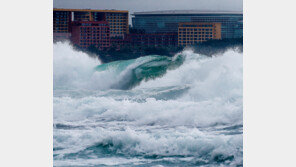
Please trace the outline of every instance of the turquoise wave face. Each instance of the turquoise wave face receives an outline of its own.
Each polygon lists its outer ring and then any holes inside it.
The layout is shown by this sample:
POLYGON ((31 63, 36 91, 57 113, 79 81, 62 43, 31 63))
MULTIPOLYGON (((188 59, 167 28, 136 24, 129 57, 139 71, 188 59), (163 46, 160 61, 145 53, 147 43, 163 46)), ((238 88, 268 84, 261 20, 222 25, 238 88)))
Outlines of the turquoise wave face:
POLYGON ((136 59, 131 60, 117 61, 100 65, 95 68, 96 71, 100 71, 113 70, 119 75, 123 75, 121 81, 113 85, 112 86, 113 89, 124 89, 122 90, 130 89, 138 85, 144 80, 144 81, 148 81, 148 80, 163 76, 167 71, 167 70, 171 70, 176 68, 182 65, 185 59, 183 55, 178 55, 175 57, 171 57, 152 55, 154 56, 149 56, 143 57, 136 59))

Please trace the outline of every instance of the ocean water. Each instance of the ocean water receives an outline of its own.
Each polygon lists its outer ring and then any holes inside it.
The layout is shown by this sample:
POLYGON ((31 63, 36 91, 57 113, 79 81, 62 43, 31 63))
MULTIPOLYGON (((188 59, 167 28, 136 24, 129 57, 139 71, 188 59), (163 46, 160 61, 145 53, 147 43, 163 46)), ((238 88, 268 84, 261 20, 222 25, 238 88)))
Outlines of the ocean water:
POLYGON ((223 54, 212 57, 208 57, 194 53, 190 50, 186 50, 171 58, 162 56, 152 55, 132 60, 114 62, 106 64, 102 64, 96 59, 90 57, 84 53, 73 50, 68 43, 56 43, 54 47, 54 76, 53 120, 54 124, 53 137, 53 149, 54 166, 122 166, 127 167, 132 166, 143 167, 184 166, 243 166, 243 160, 243 75, 242 54, 234 50, 229 50, 223 54))

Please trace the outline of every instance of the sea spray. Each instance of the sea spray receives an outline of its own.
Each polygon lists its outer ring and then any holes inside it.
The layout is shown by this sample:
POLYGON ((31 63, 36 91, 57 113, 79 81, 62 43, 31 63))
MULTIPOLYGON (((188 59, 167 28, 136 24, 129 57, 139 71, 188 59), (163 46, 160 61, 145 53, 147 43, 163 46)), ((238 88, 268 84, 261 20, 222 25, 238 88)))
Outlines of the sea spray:
POLYGON ((160 166, 242 166, 243 145, 242 132, 242 117, 243 113, 242 92, 242 53, 230 50, 221 55, 214 57, 203 56, 188 50, 181 53, 183 60, 175 66, 171 64, 176 61, 177 55, 174 59, 153 55, 137 59, 117 62, 101 65, 96 59, 92 59, 82 52, 73 51, 68 44, 59 43, 54 45, 54 97, 53 101, 54 131, 54 166, 160 166), (128 73, 136 74, 135 78, 126 77, 128 73), (166 68, 158 74, 158 66, 166 68), (130 85, 124 88, 120 84, 130 85), (131 80, 136 80, 136 84, 134 84, 131 80))
POLYGON ((91 68, 101 63, 97 59, 89 57, 87 54, 80 51, 75 51, 69 43, 65 42, 66 43, 59 42, 56 44, 54 44, 53 49, 54 53, 53 54, 53 67, 54 71, 53 76, 54 85, 54 89, 63 89, 82 88, 86 88, 88 85, 89 81, 92 77, 93 73, 93 69, 91 68))

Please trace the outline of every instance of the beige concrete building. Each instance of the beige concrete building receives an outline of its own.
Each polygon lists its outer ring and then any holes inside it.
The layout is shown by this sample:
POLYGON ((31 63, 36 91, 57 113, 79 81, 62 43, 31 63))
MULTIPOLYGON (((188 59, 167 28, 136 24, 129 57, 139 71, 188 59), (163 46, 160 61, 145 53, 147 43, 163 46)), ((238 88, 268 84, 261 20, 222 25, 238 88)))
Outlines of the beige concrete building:
POLYGON ((213 39, 221 39, 221 23, 211 23, 193 22, 188 22, 184 23, 179 23, 178 28, 178 45, 181 46, 188 46, 200 43, 201 42, 202 42, 213 39))

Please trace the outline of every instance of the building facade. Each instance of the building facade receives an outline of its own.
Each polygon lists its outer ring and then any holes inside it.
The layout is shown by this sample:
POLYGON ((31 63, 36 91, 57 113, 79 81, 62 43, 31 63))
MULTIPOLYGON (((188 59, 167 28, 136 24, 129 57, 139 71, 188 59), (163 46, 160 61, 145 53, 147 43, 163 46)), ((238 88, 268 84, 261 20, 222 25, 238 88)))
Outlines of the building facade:
POLYGON ((70 33, 71 14, 70 12, 66 11, 55 11, 54 9, 53 16, 53 33, 70 33))
POLYGON ((179 23, 178 28, 178 45, 181 46, 187 46, 197 44, 201 42, 202 42, 213 39, 221 39, 221 23, 205 23, 191 22, 188 22, 184 23, 179 23))
POLYGON ((173 11, 168 11, 146 12, 134 12, 132 20, 134 30, 135 29, 142 30, 146 33, 166 33, 164 32, 177 33, 178 31, 178 24, 182 22, 191 22, 214 23, 221 23, 221 39, 230 38, 239 38, 243 37, 243 12, 212 11, 199 11, 191 10, 181 11, 175 10, 173 11))
POLYGON ((128 12, 107 12, 105 16, 106 17, 106 21, 109 23, 110 27, 110 33, 111 37, 124 37, 124 35, 129 33, 129 23, 128 19, 129 17, 128 12))
POLYGON ((53 9, 53 24, 54 40, 56 36, 60 36, 59 32, 60 33, 71 33, 71 28, 72 22, 83 21, 107 21, 110 27, 110 37, 124 37, 124 35, 129 33, 129 20, 128 11, 114 10, 102 10, 82 9, 53 9))
POLYGON ((134 33, 132 34, 128 34, 126 38, 130 45, 135 47, 136 46, 156 47, 161 47, 166 46, 164 47, 173 46, 177 46, 178 44, 178 34, 176 33, 164 33, 146 34, 134 33))
POLYGON ((104 21, 76 21, 71 23, 72 31, 71 41, 76 45, 82 48, 87 48, 91 46, 92 45, 99 48, 100 49, 102 49, 110 47, 110 30, 108 22, 104 21))
POLYGON ((53 9, 53 31, 54 41, 68 40, 70 39, 73 43, 82 48, 86 48, 93 45, 101 49, 111 47, 116 47, 120 49, 123 46, 165 47, 170 46, 185 46, 197 44, 208 40, 215 39, 239 38, 243 37, 243 16, 242 12, 203 11, 188 10, 184 11, 168 11, 146 12, 137 12, 133 14, 133 25, 131 29, 131 33, 129 33, 129 18, 128 11, 116 10, 104 10, 82 9, 53 9))

